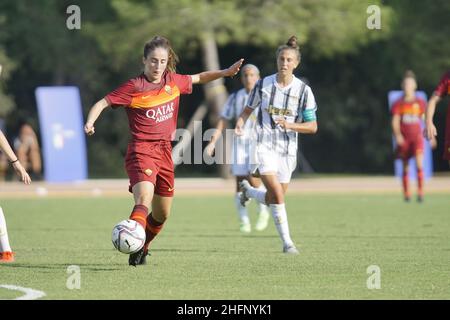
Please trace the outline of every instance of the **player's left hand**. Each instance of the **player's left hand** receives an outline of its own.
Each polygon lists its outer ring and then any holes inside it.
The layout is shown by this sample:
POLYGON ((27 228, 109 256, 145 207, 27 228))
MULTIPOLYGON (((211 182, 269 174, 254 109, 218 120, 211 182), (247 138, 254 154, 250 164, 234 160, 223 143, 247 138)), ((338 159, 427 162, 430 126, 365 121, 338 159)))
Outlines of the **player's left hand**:
POLYGON ((280 126, 281 128, 285 130, 290 129, 290 123, 287 122, 284 118, 280 118, 280 119, 275 120, 276 124, 280 126))
POLYGON ((227 76, 232 77, 238 73, 242 64, 244 60, 245 59, 240 59, 231 66, 225 70, 225 76, 227 76))

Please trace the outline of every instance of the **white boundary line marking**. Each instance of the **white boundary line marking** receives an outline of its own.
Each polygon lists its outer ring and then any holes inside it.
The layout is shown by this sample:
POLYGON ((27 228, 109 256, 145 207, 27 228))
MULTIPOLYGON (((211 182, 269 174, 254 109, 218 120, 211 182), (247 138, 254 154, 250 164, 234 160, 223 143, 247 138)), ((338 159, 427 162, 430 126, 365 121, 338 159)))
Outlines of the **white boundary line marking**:
POLYGON ((4 288, 6 289, 20 291, 25 293, 25 295, 19 297, 14 299, 15 300, 33 300, 41 298, 45 296, 46 296, 45 292, 29 288, 19 287, 21 286, 9 285, 0 285, 0 288, 4 288))

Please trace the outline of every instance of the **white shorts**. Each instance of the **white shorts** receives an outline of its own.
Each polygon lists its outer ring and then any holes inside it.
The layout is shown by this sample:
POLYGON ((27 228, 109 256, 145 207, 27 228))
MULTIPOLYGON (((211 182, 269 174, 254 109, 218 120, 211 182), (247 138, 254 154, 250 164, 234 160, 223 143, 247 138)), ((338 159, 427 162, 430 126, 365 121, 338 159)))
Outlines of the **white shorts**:
POLYGON ((250 168, 249 164, 250 158, 249 154, 250 152, 249 148, 248 140, 241 139, 237 139, 233 141, 231 150, 232 158, 231 169, 233 176, 248 176, 250 172, 250 168))
POLYGON ((297 164, 297 160, 295 155, 281 154, 277 152, 270 152, 267 150, 258 150, 256 153, 256 164, 251 167, 251 172, 254 173, 257 169, 261 175, 269 173, 274 173, 277 175, 279 183, 289 183, 291 179, 292 173, 295 169, 297 164))

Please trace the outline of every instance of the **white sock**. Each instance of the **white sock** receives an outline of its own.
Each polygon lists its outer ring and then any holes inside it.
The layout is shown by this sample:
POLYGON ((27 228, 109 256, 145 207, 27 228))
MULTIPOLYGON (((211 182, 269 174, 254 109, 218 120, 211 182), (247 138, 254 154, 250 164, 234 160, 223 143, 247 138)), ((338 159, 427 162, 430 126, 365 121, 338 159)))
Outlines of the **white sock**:
POLYGON ((255 198, 259 203, 266 204, 265 199, 266 194, 266 190, 264 189, 262 190, 258 188, 259 189, 250 186, 248 189, 247 193, 248 197, 253 198, 255 198))
POLYGON ((248 215, 248 213, 247 208, 241 205, 240 200, 241 192, 237 192, 235 196, 235 203, 239 216, 241 222, 245 224, 249 224, 250 222, 248 215))
POLYGON ((12 251, 10 246, 8 238, 6 222, 3 212, 2 208, 0 206, 0 252, 5 252, 12 251))
POLYGON ((289 246, 293 245, 293 242, 290 236, 288 224, 287 215, 285 207, 285 206, 284 202, 283 204, 269 204, 276 227, 281 238, 284 246, 289 246))
MULTIPOLYGON (((258 203, 258 212, 260 213, 264 212, 268 212, 268 207, 265 203, 265 200, 264 203, 262 203, 259 201, 257 201, 258 203)), ((265 189, 264 185, 261 185, 261 186, 257 188, 260 192, 266 192, 266 187, 265 189)), ((265 199, 265 195, 264 193, 264 197, 265 199)))

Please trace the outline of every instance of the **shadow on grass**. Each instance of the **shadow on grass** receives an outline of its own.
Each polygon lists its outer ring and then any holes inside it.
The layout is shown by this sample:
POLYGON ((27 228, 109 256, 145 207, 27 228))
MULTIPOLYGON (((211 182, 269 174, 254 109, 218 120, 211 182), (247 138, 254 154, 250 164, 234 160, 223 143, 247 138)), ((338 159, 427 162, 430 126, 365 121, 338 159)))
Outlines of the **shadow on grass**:
POLYGON ((272 235, 256 234, 258 233, 252 234, 248 234, 238 233, 233 235, 225 234, 183 234, 177 233, 179 234, 170 235, 170 237, 177 238, 181 237, 184 238, 237 238, 241 237, 250 238, 278 238, 278 235, 272 235))
POLYGON ((52 270, 65 270, 68 266, 73 265, 79 266, 83 270, 91 271, 95 272, 102 271, 112 271, 123 270, 125 266, 128 267, 128 264, 113 264, 109 263, 101 264, 77 263, 73 264, 67 263, 57 263, 49 265, 47 264, 30 264, 13 263, 9 264, 2 265, 2 267, 11 268, 18 269, 16 268, 23 269, 32 269, 37 271, 44 272, 52 270), (109 267, 105 266, 108 265, 109 267))

